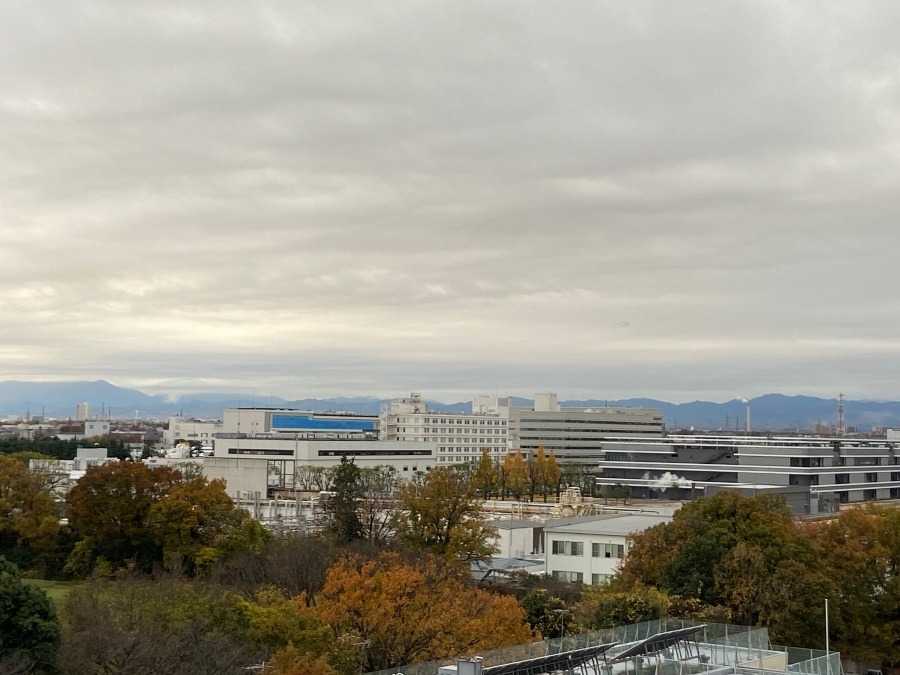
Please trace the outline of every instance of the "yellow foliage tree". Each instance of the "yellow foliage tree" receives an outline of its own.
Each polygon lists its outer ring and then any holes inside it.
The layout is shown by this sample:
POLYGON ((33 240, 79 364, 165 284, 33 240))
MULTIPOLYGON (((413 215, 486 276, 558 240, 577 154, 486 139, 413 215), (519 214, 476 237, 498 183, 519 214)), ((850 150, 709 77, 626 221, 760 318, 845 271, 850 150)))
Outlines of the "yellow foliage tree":
POLYGON ((505 456, 503 464, 506 481, 505 486, 518 500, 527 489, 529 484, 528 470, 521 449, 517 449, 515 454, 505 456))
POLYGON ((268 665, 272 669, 265 671, 274 675, 339 675, 337 670, 332 668, 324 656, 318 656, 308 652, 302 652, 293 645, 289 645, 274 654, 268 665))
POLYGON ((0 521, 0 546, 5 547, 23 546, 36 548, 52 545, 59 528, 58 509, 41 475, 31 472, 24 463, 7 456, 0 455, 0 514, 4 514, 0 521))
POLYGON ((353 636, 364 648, 362 656, 365 671, 402 666, 408 663, 471 653, 530 641, 535 637, 526 620, 526 614, 513 597, 495 595, 467 584, 458 569, 433 556, 425 556, 413 562, 405 562, 397 553, 382 553, 375 560, 351 556, 343 559, 329 570, 324 587, 318 598, 317 610, 321 621, 330 625, 336 636, 353 636))
POLYGON ((449 560, 477 560, 489 558, 497 550, 491 542, 497 531, 486 524, 485 518, 481 514, 481 503, 474 482, 461 473, 449 468, 440 467, 434 469, 424 476, 403 484, 398 488, 398 498, 402 509, 397 516, 395 527, 399 539, 415 549, 424 550, 444 556, 449 560))

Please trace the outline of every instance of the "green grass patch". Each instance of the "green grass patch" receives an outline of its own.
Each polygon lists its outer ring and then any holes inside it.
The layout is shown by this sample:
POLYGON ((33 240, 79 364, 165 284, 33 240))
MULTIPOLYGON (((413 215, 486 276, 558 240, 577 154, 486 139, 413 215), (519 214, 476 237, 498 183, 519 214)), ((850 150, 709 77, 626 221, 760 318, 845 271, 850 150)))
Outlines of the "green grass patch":
POLYGON ((84 582, 80 581, 62 581, 34 579, 22 579, 26 582, 43 590, 48 596, 57 608, 60 608, 67 594, 75 587, 84 582))

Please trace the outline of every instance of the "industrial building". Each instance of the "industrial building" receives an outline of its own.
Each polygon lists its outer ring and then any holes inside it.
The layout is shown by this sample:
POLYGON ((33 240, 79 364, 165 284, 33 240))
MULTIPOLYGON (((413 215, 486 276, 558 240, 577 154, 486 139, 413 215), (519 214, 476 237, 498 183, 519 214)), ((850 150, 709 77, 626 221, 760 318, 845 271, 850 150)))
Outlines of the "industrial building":
POLYGON ((834 511, 840 504, 900 498, 900 453, 896 452, 897 441, 845 438, 672 435, 667 437, 609 438, 604 440, 598 467, 601 475, 597 480, 601 485, 630 485, 634 497, 687 499, 725 489, 739 489, 748 493, 771 492, 783 495, 794 513, 811 514, 834 511))
POLYGON ((476 396, 473 400, 471 413, 431 412, 419 393, 413 393, 409 398, 397 399, 383 406, 379 418, 381 439, 387 440, 431 442, 436 445, 436 460, 437 464, 477 461, 486 449, 495 460, 520 448, 525 456, 533 455, 542 446, 547 453, 553 452, 559 462, 596 463, 600 456, 602 440, 608 436, 636 435, 641 436, 662 436, 665 430, 663 416, 659 410, 621 407, 562 408, 555 393, 537 393, 532 407, 513 406, 510 397, 476 396))
POLYGON ((509 407, 509 444, 512 449, 520 448, 524 454, 533 454, 542 446, 547 453, 553 452, 558 462, 565 463, 571 462, 594 465, 601 456, 604 439, 608 437, 662 437, 666 431, 662 413, 659 409, 618 407, 562 408, 559 404, 555 393, 536 394, 533 407, 509 407))
POLYGON ((293 490, 297 467, 303 465, 327 467, 339 464, 342 457, 352 458, 359 467, 393 466, 402 478, 410 478, 417 472, 427 472, 434 466, 435 448, 434 443, 405 441, 380 441, 377 437, 378 417, 340 413, 320 413, 270 408, 239 408, 224 410, 222 431, 215 436, 213 456, 204 458, 204 473, 208 478, 225 478, 229 495, 245 492, 258 493, 264 497, 273 493, 293 490))

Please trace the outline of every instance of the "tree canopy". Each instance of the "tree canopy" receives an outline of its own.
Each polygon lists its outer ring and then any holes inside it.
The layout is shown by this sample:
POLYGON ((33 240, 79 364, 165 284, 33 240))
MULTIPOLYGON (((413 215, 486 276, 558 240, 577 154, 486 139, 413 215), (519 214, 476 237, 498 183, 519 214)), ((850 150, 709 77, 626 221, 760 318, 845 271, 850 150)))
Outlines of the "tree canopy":
POLYGON ((0 555, 0 658, 8 658, 12 656, 22 656, 41 670, 50 667, 53 663, 61 631, 61 627, 54 608, 44 591, 23 581, 18 568, 0 555))
POLYGON ((398 538, 414 549, 424 550, 455 560, 481 560, 489 558, 496 550, 493 541, 497 530, 488 526, 481 512, 481 503, 474 482, 450 468, 441 467, 400 486, 398 492, 400 509, 396 521, 396 529, 398 538))
POLYGON ((329 571, 317 604, 319 618, 331 627, 336 637, 351 636, 360 646, 364 670, 375 670, 419 661, 516 644, 534 639, 524 611, 512 597, 495 595, 467 584, 456 568, 433 556, 426 556, 413 560, 403 560, 398 553, 384 552, 373 560, 350 555, 337 562, 329 571))

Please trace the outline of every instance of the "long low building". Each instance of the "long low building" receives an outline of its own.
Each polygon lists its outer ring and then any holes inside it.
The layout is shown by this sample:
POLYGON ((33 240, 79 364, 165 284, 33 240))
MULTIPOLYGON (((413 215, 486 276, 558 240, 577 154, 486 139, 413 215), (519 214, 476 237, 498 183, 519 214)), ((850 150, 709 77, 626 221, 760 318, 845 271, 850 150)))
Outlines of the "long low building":
POLYGON ((204 474, 210 478, 222 478, 226 480, 229 494, 246 491, 268 492, 293 489, 297 467, 302 465, 329 467, 339 464, 342 457, 352 458, 358 467, 393 466, 401 477, 408 480, 417 472, 428 472, 434 467, 435 449, 434 443, 410 442, 395 442, 355 439, 324 439, 308 440, 301 434, 221 434, 215 439, 214 455, 204 459, 204 474))
POLYGON ((634 496, 686 499, 724 489, 740 489, 753 492, 772 491, 784 494, 795 513, 817 513, 835 510, 842 503, 895 499, 900 499, 900 453, 895 452, 896 442, 886 440, 806 437, 708 436, 674 435, 661 438, 609 438, 604 441, 600 461, 598 483, 609 486, 629 486, 634 496))

